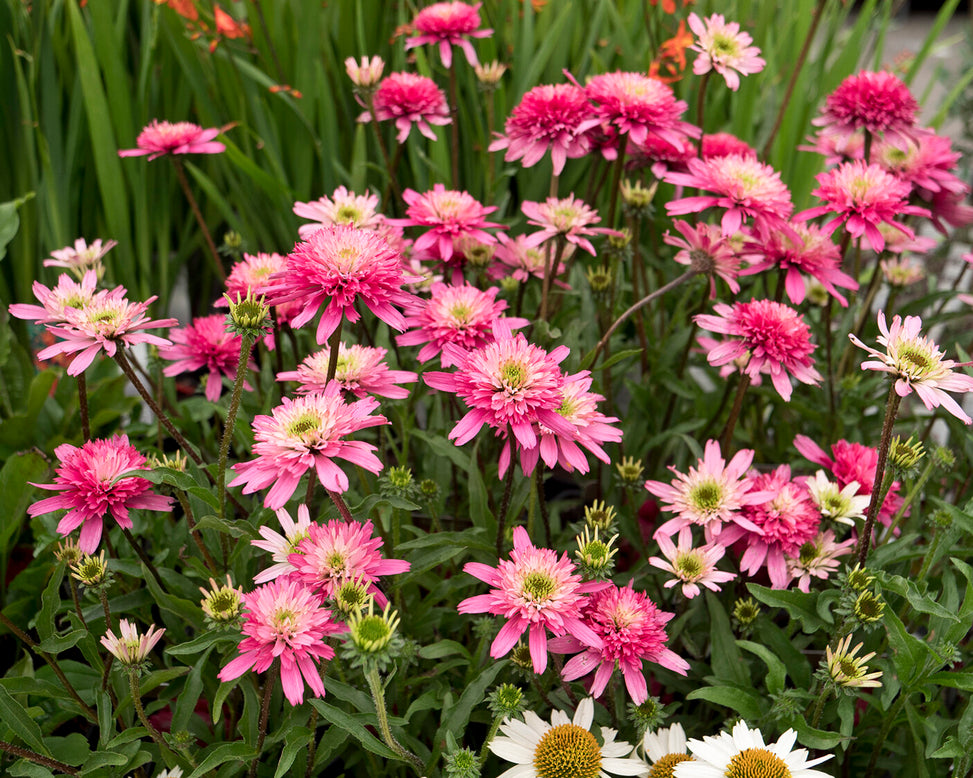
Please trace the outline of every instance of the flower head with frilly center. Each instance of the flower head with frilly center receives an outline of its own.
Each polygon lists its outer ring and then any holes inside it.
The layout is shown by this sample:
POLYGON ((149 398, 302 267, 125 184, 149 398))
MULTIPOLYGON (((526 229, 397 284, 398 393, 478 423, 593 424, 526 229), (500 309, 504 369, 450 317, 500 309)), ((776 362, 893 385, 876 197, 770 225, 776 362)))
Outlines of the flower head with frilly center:
MULTIPOLYGON (((524 284, 531 276, 542 280, 547 273, 548 257, 547 244, 530 245, 527 235, 522 234, 512 238, 501 232, 497 237, 499 244, 495 253, 496 263, 489 269, 488 274, 491 278, 503 280, 510 277, 524 284)), ((558 278, 566 271, 565 261, 571 258, 575 250, 575 245, 570 243, 564 246, 561 257, 553 271, 553 284, 561 288, 570 289, 569 285, 558 278)))
POLYGON ((61 267, 67 269, 80 279, 90 270, 94 270, 100 280, 104 272, 104 267, 101 260, 109 251, 117 245, 117 241, 113 240, 103 241, 97 238, 89 247, 84 238, 78 238, 72 246, 68 246, 51 252, 51 259, 43 260, 43 267, 61 267))
POLYGON ((223 682, 234 680, 250 670, 260 673, 266 672, 277 658, 280 663, 280 676, 285 697, 293 707, 303 703, 306 683, 316 697, 325 696, 325 688, 317 665, 324 659, 333 659, 334 649, 325 642, 327 637, 345 631, 344 626, 333 621, 331 611, 324 607, 320 598, 309 589, 290 579, 277 579, 243 595, 245 606, 245 620, 241 630, 244 636, 238 647, 239 655, 222 668, 218 677, 223 682))
POLYGON ((509 560, 500 559, 497 568, 471 561, 464 566, 464 571, 493 587, 489 593, 470 597, 460 602, 457 609, 461 613, 488 613, 508 619, 491 645, 491 656, 498 659, 508 654, 524 633, 528 631, 530 655, 535 673, 543 673, 547 666, 548 630, 556 637, 571 634, 586 646, 601 649, 604 641, 580 617, 587 593, 604 588, 605 584, 597 582, 583 583, 566 553, 559 558, 554 550, 534 547, 524 527, 516 527, 513 534, 514 546, 509 560))
POLYGON ((837 543, 833 530, 826 530, 818 533, 814 539, 806 541, 801 547, 796 555, 789 555, 786 560, 787 572, 790 578, 789 584, 797 580, 800 591, 809 592, 811 579, 816 578, 826 580, 839 566, 838 557, 851 553, 856 542, 854 537, 837 543))
POLYGON ((540 231, 530 234, 525 241, 525 245, 534 248, 550 238, 561 237, 583 249, 595 257, 596 253, 587 236, 614 233, 610 229, 590 226, 599 223, 601 218, 595 210, 572 194, 565 198, 548 197, 544 202, 525 201, 521 207, 523 212, 528 218, 528 224, 539 227, 540 231))
POLYGON ((171 511, 172 498, 151 493, 152 482, 137 476, 125 477, 125 473, 146 468, 146 458, 129 443, 127 435, 121 434, 108 439, 89 440, 80 447, 64 444, 57 447, 54 452, 59 461, 53 484, 31 484, 40 488, 61 493, 31 504, 28 509, 29 515, 36 516, 64 509, 69 511, 58 522, 57 532, 64 536, 81 526, 79 548, 83 553, 94 554, 101 539, 104 515, 109 512, 121 528, 131 529, 133 524, 128 512, 132 509, 171 511))
POLYGON ((452 63, 452 45, 457 45, 462 49, 470 66, 479 65, 475 51, 468 38, 483 38, 492 35, 492 29, 478 29, 481 23, 478 11, 482 3, 472 5, 455 0, 451 2, 439 2, 420 10, 413 20, 412 26, 419 34, 406 40, 405 50, 425 44, 438 45, 443 66, 448 69, 452 63))
POLYGON ((300 217, 312 220, 312 224, 304 224, 299 227, 299 234, 302 240, 306 240, 315 230, 330 226, 347 225, 362 229, 374 230, 378 229, 384 218, 378 211, 379 196, 375 194, 358 195, 343 186, 339 186, 330 197, 325 195, 315 201, 307 202, 294 202, 293 212, 300 217))
POLYGON ((749 302, 737 302, 733 306, 718 304, 714 306, 715 315, 700 314, 694 318, 702 329, 733 336, 708 352, 707 359, 711 365, 719 366, 750 354, 744 373, 752 377, 762 373, 770 375, 774 387, 785 401, 789 401, 792 393, 791 376, 806 384, 817 384, 823 377, 814 369, 811 355, 816 346, 810 342, 810 329, 800 314, 792 308, 774 301, 753 299, 749 302))
POLYGON ((849 76, 827 97, 822 116, 812 121, 814 125, 824 127, 846 136, 860 130, 883 135, 885 139, 901 145, 907 140, 916 122, 919 105, 906 84, 890 71, 863 71, 849 76))
POLYGON ((120 635, 116 636, 112 630, 108 629, 105 635, 100 638, 101 643, 125 668, 137 668, 146 662, 149 653, 162 637, 166 630, 152 625, 145 634, 140 634, 133 623, 121 618, 119 622, 119 629, 120 635))
POLYGON ((117 297, 124 297, 124 289, 120 286, 110 292, 97 292, 97 273, 93 270, 88 270, 82 277, 80 283, 66 274, 60 274, 56 285, 51 288, 46 287, 38 281, 33 281, 32 290, 40 305, 16 303, 9 306, 9 313, 17 318, 33 321, 39 324, 67 324, 66 309, 82 309, 97 296, 111 295, 117 297))
MULTIPOLYGON (((205 396, 211 403, 219 399, 222 388, 222 377, 226 376, 231 382, 235 382, 241 347, 241 337, 228 332, 225 325, 225 316, 217 315, 194 318, 191 323, 181 328, 171 330, 169 334, 174 344, 160 348, 159 355, 162 359, 172 361, 163 371, 164 375, 171 376, 203 369, 207 370, 205 396)), ((252 371, 257 369, 256 363, 251 359, 248 366, 252 371)), ((253 389, 246 383, 245 389, 253 389)))
POLYGON ((432 140, 436 140, 436 136, 430 125, 442 126, 451 123, 449 108, 443 93, 431 78, 406 72, 391 73, 379 83, 373 97, 375 118, 367 110, 359 118, 360 122, 393 120, 398 131, 397 142, 401 144, 405 142, 414 123, 421 134, 432 140))
POLYGON ((875 144, 872 151, 872 160, 889 172, 912 185, 914 194, 927 201, 931 200, 935 193, 944 192, 966 197, 971 187, 954 173, 962 156, 960 152, 952 150, 952 139, 929 132, 917 140, 909 139, 904 143, 894 144, 888 141, 875 144))
POLYGON ((672 225, 684 237, 673 236, 667 231, 664 236, 664 242, 680 249, 673 257, 675 261, 709 277, 710 281, 711 299, 716 297, 716 277, 723 279, 734 294, 739 293, 740 287, 736 279, 740 272, 741 258, 737 252, 718 227, 701 222, 694 226, 682 220, 675 220, 672 225))
MULTIPOLYGON (((409 396, 409 390, 399 384, 417 382, 417 373, 409 371, 390 370, 385 360, 388 351, 383 348, 341 342, 339 348, 336 370, 333 380, 341 386, 342 390, 360 398, 372 394, 383 397, 401 399, 409 396)), ((324 391, 327 384, 327 375, 330 362, 330 346, 306 357, 295 371, 286 371, 277 374, 277 381, 297 381, 299 385, 296 391, 300 394, 324 391)))
POLYGON ((761 49, 750 45, 753 41, 749 34, 740 30, 740 25, 736 22, 726 22, 723 14, 714 14, 703 20, 695 13, 690 13, 688 19, 690 28, 696 36, 696 41, 689 48, 699 53, 693 64, 693 70, 696 75, 701 75, 714 70, 725 78, 726 85, 735 92, 740 86, 739 74, 746 75, 760 73, 767 63, 759 55, 761 49))
POLYGON ((341 397, 341 387, 333 381, 321 392, 300 396, 294 399, 283 398, 282 404, 273 409, 270 416, 258 414, 253 421, 255 441, 251 451, 258 456, 251 461, 238 463, 232 467, 238 475, 228 486, 244 486, 243 493, 249 494, 270 486, 263 504, 275 510, 284 506, 293 493, 304 474, 313 468, 322 485, 328 490, 343 493, 349 488, 348 478, 334 460, 342 459, 377 474, 382 468, 382 463, 373 453, 375 446, 363 442, 346 440, 347 436, 361 429, 387 423, 386 417, 370 414, 379 407, 378 400, 368 397, 349 404, 341 397))
POLYGON ((716 563, 725 555, 725 547, 717 543, 698 547, 693 546, 691 529, 687 526, 679 531, 678 546, 672 542, 671 537, 664 534, 657 535, 655 538, 665 559, 651 556, 648 561, 653 566, 670 573, 674 576, 665 582, 664 587, 671 588, 680 585, 683 596, 690 600, 701 593, 700 584, 713 592, 720 591, 720 584, 733 580, 737 576, 733 573, 717 570, 716 563))
POLYGON ((145 127, 137 138, 137 148, 117 151, 120 157, 149 155, 149 161, 168 154, 207 154, 222 153, 226 148, 224 144, 213 139, 222 132, 221 128, 204 129, 195 124, 188 122, 171 123, 167 121, 154 120, 145 127))
POLYGON ((870 369, 889 373, 895 377, 895 391, 902 398, 914 390, 928 410, 941 406, 966 424, 972 424, 973 420, 947 392, 973 392, 973 377, 960 373, 954 373, 955 361, 943 358, 944 354, 934 342, 919 333, 923 322, 919 316, 907 316, 904 321, 899 315, 894 316, 891 327, 887 325, 884 312, 878 311, 878 325, 881 333, 877 339, 880 344, 886 347, 885 354, 867 346, 853 334, 849 334, 849 340, 878 359, 862 362, 861 369, 870 369))

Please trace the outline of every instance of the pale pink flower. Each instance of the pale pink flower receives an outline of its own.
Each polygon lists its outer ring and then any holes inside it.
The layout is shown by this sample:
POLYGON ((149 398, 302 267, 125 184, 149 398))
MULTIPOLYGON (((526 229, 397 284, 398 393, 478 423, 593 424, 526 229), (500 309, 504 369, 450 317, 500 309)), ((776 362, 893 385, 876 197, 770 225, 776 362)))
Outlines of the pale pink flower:
MULTIPOLYGON (((465 351, 472 351, 494 341, 493 326, 508 306, 506 302, 495 300, 500 289, 492 287, 482 291, 468 284, 461 286, 449 286, 440 282, 434 282, 431 287, 431 296, 419 310, 405 319, 410 331, 395 337, 399 346, 413 346, 424 344, 417 355, 419 362, 423 363, 440 354, 442 366, 448 368, 456 364, 449 354, 442 353, 445 343, 452 343, 465 351)), ((528 320, 517 317, 509 317, 504 320, 511 331, 527 325, 528 320)))
POLYGON ((117 241, 113 240, 103 241, 97 238, 89 247, 84 238, 78 238, 73 245, 51 252, 51 259, 43 260, 43 267, 61 267, 69 270, 80 279, 90 270, 96 271, 98 279, 103 275, 104 267, 101 260, 109 251, 117 245, 117 241))
POLYGON ((700 221, 694 226, 682 220, 674 220, 673 225, 683 238, 673 236, 667 230, 663 239, 666 244, 674 246, 680 249, 673 258, 677 263, 689 266, 700 273, 706 274, 710 280, 710 297, 716 299, 716 276, 722 278, 735 295, 741 291, 736 279, 740 273, 741 257, 719 228, 700 221))
POLYGON ((811 498, 824 518, 854 527, 856 519, 864 519, 871 497, 867 494, 859 494, 860 484, 854 480, 841 487, 836 483, 829 480, 823 470, 818 470, 813 477, 804 479, 804 483, 810 494, 811 498))
POLYGON ((318 343, 325 343, 344 318, 354 323, 361 317, 355 306, 359 300, 376 316, 394 329, 405 330, 405 318, 394 306, 410 305, 415 298, 400 288, 405 281, 401 253, 393 249, 385 239, 373 232, 360 230, 345 224, 314 231, 306 241, 299 242, 287 257, 284 269, 276 274, 267 290, 267 304, 276 305, 299 300, 303 307, 291 322, 293 327, 301 327, 312 319, 321 307, 325 306, 318 325, 316 335, 318 343))
POLYGON ((815 538, 804 543, 796 554, 787 556, 786 562, 789 579, 788 587, 794 580, 798 580, 798 588, 804 592, 809 592, 812 577, 826 580, 839 566, 838 557, 849 554, 857 541, 852 538, 836 543, 834 532, 828 529, 817 534, 815 538))
POLYGON ((816 153, 824 156, 826 165, 834 165, 847 161, 858 159, 864 159, 864 131, 845 132, 834 128, 826 126, 807 139, 810 145, 798 146, 798 150, 816 153))
MULTIPOLYGON (((443 126, 451 122, 448 104, 443 93, 429 77, 405 72, 392 73, 379 83, 373 97, 375 114, 378 121, 394 120, 398 132, 397 143, 405 143, 414 123, 419 132, 431 140, 436 140, 436 136, 430 125, 443 126)), ((373 121, 371 114, 366 110, 359 118, 360 122, 373 121)))
POLYGON ((891 328, 887 325, 884 311, 878 311, 878 325, 881 333, 876 340, 887 349, 885 354, 867 346, 853 334, 849 332, 849 339, 857 346, 865 350, 878 360, 862 362, 861 368, 886 372, 895 377, 895 391, 902 398, 914 390, 929 411, 941 406, 966 424, 972 424, 973 420, 947 392, 973 392, 973 377, 952 371, 958 364, 952 360, 943 358, 944 354, 934 342, 920 334, 922 319, 917 316, 907 316, 904 321, 897 315, 893 317, 891 328))
MULTIPOLYGON (((495 253, 496 262, 488 271, 489 276, 496 279, 509 276, 523 283, 533 276, 542 280, 547 273, 548 257, 548 250, 554 251, 554 247, 544 243, 534 246, 528 244, 528 236, 522 234, 512 238, 503 233, 497 235, 499 245, 495 253)), ((574 244, 567 244, 562 252, 562 257, 554 271, 553 284, 566 289, 571 287, 557 277, 566 271, 565 261, 573 255, 575 248, 574 244)))
POLYGON ((239 655, 222 668, 217 678, 224 682, 234 680, 250 670, 260 673, 268 671, 276 658, 280 660, 280 677, 285 697, 293 707, 303 702, 306 683, 316 697, 325 697, 325 689, 318 667, 320 660, 334 658, 334 649, 324 641, 330 636, 345 631, 344 626, 333 621, 331 611, 323 607, 320 597, 293 580, 279 579, 258 587, 252 592, 243 595, 245 619, 241 630, 245 636, 238 645, 239 655))
POLYGON ((379 83, 384 69, 385 62, 380 56, 364 57, 359 61, 351 57, 346 58, 344 62, 347 74, 355 86, 364 89, 370 89, 379 83))
POLYGON ((735 92, 740 86, 739 74, 748 75, 761 72, 767 63, 759 56, 760 49, 751 45, 753 41, 749 34, 740 30, 740 25, 736 22, 726 22, 723 14, 714 14, 703 20, 696 13, 690 13, 688 19, 689 26, 698 39, 688 48, 699 53, 693 64, 693 72, 698 76, 714 70, 725 78, 726 85, 735 92))
POLYGON ((298 517, 296 523, 291 517, 287 510, 282 508, 276 510, 276 516, 285 534, 278 533, 264 525, 257 528, 262 540, 251 540, 251 545, 271 553, 274 564, 256 575, 254 579, 254 584, 262 584, 292 573, 297 569, 288 560, 293 553, 300 553, 299 548, 301 541, 308 537, 311 522, 307 505, 301 503, 297 510, 298 517))
MULTIPOLYGON (((97 273, 92 269, 83 274, 80 284, 66 274, 59 275, 57 283, 53 288, 46 287, 38 281, 33 281, 32 288, 35 297, 42 305, 16 303, 9 306, 9 313, 17 318, 34 321, 39 324, 65 324, 67 320, 65 310, 69 308, 74 309, 82 309, 92 301, 97 293, 97 273)), ((124 297, 123 287, 118 287, 109 293, 117 297, 124 297)))
POLYGON ((855 159, 815 177, 820 185, 812 194, 822 200, 823 204, 801 212, 794 217, 794 221, 804 221, 818 216, 835 214, 822 228, 828 236, 843 223, 847 232, 857 239, 864 236, 871 248, 880 253, 885 247, 884 237, 878 229, 879 223, 887 223, 910 237, 914 237, 914 231, 905 224, 895 221, 896 217, 907 214, 931 216, 927 209, 907 204, 911 189, 908 183, 897 178, 877 165, 855 159))
POLYGON ((806 294, 806 287, 803 274, 816 279, 842 306, 847 307, 847 299, 839 293, 836 287, 852 290, 858 290, 858 282, 840 269, 841 263, 840 249, 821 228, 813 224, 794 224, 790 234, 777 230, 761 227, 744 245, 744 257, 753 264, 743 273, 747 275, 775 268, 785 271, 784 282, 788 299, 796 305, 803 302, 806 294))
POLYGON ((891 254, 902 254, 908 252, 926 254, 937 248, 938 242, 935 238, 922 235, 909 236, 886 223, 877 225, 885 240, 884 252, 891 254))
MULTIPOLYGON (((231 382, 235 382, 241 346, 241 337, 226 330, 226 316, 218 314, 204 317, 196 317, 189 325, 170 330, 169 335, 174 344, 160 348, 159 353, 160 358, 174 362, 163 370, 164 375, 171 376, 207 369, 205 395, 207 400, 214 403, 219 399, 222 388, 222 376, 226 376, 231 382)), ((252 370, 257 370, 257 364, 251 358, 247 367, 252 370)), ((246 390, 252 391, 252 387, 245 383, 246 390)))
POLYGON ((715 315, 699 315, 694 318, 702 329, 725 334, 739 339, 728 340, 709 352, 707 359, 711 365, 719 366, 743 356, 748 352, 750 356, 744 371, 747 375, 754 376, 760 373, 770 375, 774 387, 785 401, 789 401, 792 393, 791 376, 806 384, 817 384, 823 377, 814 369, 811 354, 816 346, 810 342, 810 329, 800 314, 788 306, 769 300, 752 300, 748 303, 739 301, 733 305, 719 304, 714 306, 715 315))
POLYGON ((149 306, 158 296, 153 296, 144 302, 132 303, 125 298, 123 289, 119 288, 110 292, 99 292, 82 308, 64 307, 64 323, 48 326, 48 331, 62 340, 38 352, 38 359, 45 360, 59 354, 75 354, 67 369, 68 375, 79 375, 91 364, 98 352, 103 350, 113 358, 119 348, 127 348, 139 343, 147 343, 159 346, 166 346, 172 343, 166 339, 143 331, 147 329, 175 326, 179 322, 175 319, 149 320, 146 313, 149 306))
POLYGON ((879 264, 882 272, 889 285, 901 288, 919 282, 927 276, 923 265, 903 256, 898 256, 881 260, 879 264))
POLYGON ((225 144, 212 140, 222 132, 222 128, 204 129, 190 122, 171 123, 167 121, 154 120, 145 127, 137 138, 137 148, 117 151, 120 157, 149 155, 150 161, 167 154, 212 154, 225 152, 225 144))
POLYGON ((583 157, 588 153, 590 142, 585 131, 598 124, 598 120, 591 117, 591 107, 582 88, 570 83, 536 86, 523 95, 520 102, 512 111, 505 124, 505 136, 500 136, 490 144, 489 151, 506 149, 505 161, 522 160, 523 167, 533 167, 550 149, 554 175, 560 175, 567 158, 583 157))
MULTIPOLYGON (((417 373, 408 371, 390 370, 385 361, 387 350, 383 348, 342 343, 339 348, 336 371, 333 379, 343 390, 359 398, 372 394, 393 399, 401 399, 409 396, 409 390, 398 384, 417 382, 417 373)), ((324 391, 327 384, 327 374, 330 361, 330 347, 326 347, 305 358, 295 371, 286 371, 277 374, 277 381, 295 381, 300 383, 296 391, 301 394, 324 391)))
POLYGON ((482 3, 478 3, 472 6, 464 2, 454 1, 452 2, 438 2, 421 10, 413 20, 412 25, 419 34, 406 40, 405 50, 425 44, 438 44, 441 59, 444 67, 450 68, 452 60, 451 45, 455 44, 462 49, 470 65, 475 67, 479 64, 475 51, 468 37, 479 38, 489 37, 494 32, 490 29, 479 30, 481 20, 478 11, 482 3))
POLYGON ((886 140, 897 143, 904 143, 912 133, 916 120, 919 106, 906 84, 889 71, 863 71, 849 76, 827 97, 822 116, 812 121, 815 126, 822 126, 846 134, 861 130, 883 135, 886 140))
POLYGON ((302 240, 307 240, 315 230, 330 226, 347 225, 361 229, 377 230, 383 220, 383 216, 378 212, 379 196, 375 194, 358 195, 343 186, 339 186, 330 197, 324 196, 315 201, 307 202, 294 202, 293 212, 300 217, 312 220, 312 224, 299 225, 299 235, 302 240))
POLYGON ((64 443, 53 451, 59 462, 53 484, 31 484, 42 489, 61 492, 57 495, 40 500, 28 507, 28 515, 36 516, 64 509, 69 510, 59 521, 56 532, 65 537, 80 526, 79 549, 86 554, 94 554, 102 536, 104 515, 110 513, 120 527, 130 529, 134 525, 128 512, 132 509, 171 511, 172 498, 151 493, 153 484, 145 478, 124 474, 146 468, 146 458, 130 444, 126 435, 120 434, 107 439, 96 439, 85 442, 80 448, 64 443))
POLYGON ((523 212, 528 218, 528 224, 541 228, 538 232, 531 233, 524 242, 527 247, 536 247, 550 238, 561 237, 595 256, 596 252, 587 237, 599 234, 615 234, 615 230, 590 226, 600 222, 601 218, 596 211, 579 199, 570 194, 567 198, 548 197, 543 203, 530 201, 523 202, 521 208, 523 212))
POLYGON ((745 219, 752 217, 758 225, 764 224, 771 229, 787 229, 786 219, 790 216, 793 208, 789 191, 776 170, 752 157, 738 154, 706 159, 693 158, 687 161, 688 172, 668 172, 662 179, 678 186, 692 187, 716 193, 712 195, 690 196, 668 202, 666 208, 668 215, 683 215, 702 211, 712 206, 726 209, 721 220, 722 233, 728 236, 737 232, 745 219))
POLYGON ((645 488, 665 503, 661 510, 678 514, 657 528, 653 536, 657 541, 660 536, 670 537, 684 528, 698 525, 703 527, 708 541, 718 537, 725 531, 724 524, 737 523, 751 530, 759 530, 756 526, 743 517, 741 511, 746 506, 761 503, 772 497, 772 493, 751 491, 751 484, 744 476, 754 457, 754 451, 747 449, 739 450, 727 465, 721 454, 719 441, 710 440, 705 444, 704 455, 686 475, 669 466, 676 478, 669 484, 647 479, 645 488))
POLYGON ((704 159, 729 156, 734 154, 757 159, 757 151, 744 141, 729 133, 720 132, 712 134, 703 134, 701 143, 700 156, 704 159))
POLYGON ((108 629, 105 635, 100 638, 101 643, 124 667, 137 667, 146 661, 150 652, 162 637, 166 630, 162 628, 157 628, 153 623, 144 635, 139 633, 134 624, 124 619, 120 619, 119 624, 120 635, 116 636, 112 630, 108 629))
POLYGON ((513 534, 514 547, 508 560, 499 560, 497 568, 475 562, 466 563, 463 571, 492 586, 490 593, 463 599, 456 608, 461 613, 487 613, 507 619, 491 646, 490 656, 498 659, 508 654, 524 633, 529 631, 528 644, 535 673, 543 673, 547 665, 548 630, 556 637, 569 633, 586 646, 601 649, 605 642, 581 619, 581 609, 587 593, 604 588, 606 584, 598 582, 582 582, 567 554, 563 553, 559 559, 554 550, 534 547, 524 527, 515 527, 513 534))
POLYGON ((946 224, 958 228, 973 224, 973 207, 965 203, 969 191, 960 194, 948 191, 941 191, 934 193, 930 203, 931 218, 934 226, 944 235, 948 237, 949 233, 946 224))
POLYGON ((343 493, 349 488, 348 478, 333 460, 340 458, 378 474, 383 464, 373 453, 375 446, 363 442, 345 440, 346 436, 361 429, 387 423, 385 416, 370 415, 379 405, 376 399, 369 397, 348 404, 342 399, 340 386, 332 381, 323 392, 300 396, 292 400, 284 397, 282 404, 273 409, 271 416, 257 415, 253 422, 255 441, 252 450, 258 458, 232 466, 238 476, 228 486, 244 486, 243 493, 250 494, 271 486, 263 504, 275 510, 284 506, 295 490, 305 472, 313 468, 323 486, 328 490, 343 493))
POLYGON ((347 522, 335 519, 324 525, 311 524, 308 529, 308 536, 301 541, 296 551, 289 556, 289 563, 295 567, 295 578, 330 599, 341 585, 352 580, 368 584, 368 590, 375 598, 377 604, 384 608, 388 601, 375 585, 381 576, 409 572, 410 562, 398 559, 387 559, 382 556, 381 549, 383 542, 382 537, 375 537, 372 522, 347 522))
POLYGON ((690 600, 701 593, 700 584, 713 592, 721 590, 720 584, 736 579, 736 574, 718 570, 716 564, 725 554, 725 546, 718 544, 708 544, 701 547, 693 547, 691 528, 687 526, 679 530, 678 545, 673 543, 671 537, 659 533, 655 538, 665 559, 653 556, 648 559, 650 565, 670 573, 675 576, 664 583, 664 588, 671 588, 680 584, 683 596, 690 600))

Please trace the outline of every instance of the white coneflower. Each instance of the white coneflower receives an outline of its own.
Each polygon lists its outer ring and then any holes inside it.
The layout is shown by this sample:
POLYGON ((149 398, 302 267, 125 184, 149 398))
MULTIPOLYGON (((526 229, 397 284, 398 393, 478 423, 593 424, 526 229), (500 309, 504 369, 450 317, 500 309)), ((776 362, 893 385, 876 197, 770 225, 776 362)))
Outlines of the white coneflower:
POLYGON ((650 762, 649 778, 672 778, 676 764, 694 759, 687 753, 687 741, 684 729, 681 724, 677 723, 667 728, 661 728, 653 732, 647 731, 643 737, 642 745, 645 757, 650 762))

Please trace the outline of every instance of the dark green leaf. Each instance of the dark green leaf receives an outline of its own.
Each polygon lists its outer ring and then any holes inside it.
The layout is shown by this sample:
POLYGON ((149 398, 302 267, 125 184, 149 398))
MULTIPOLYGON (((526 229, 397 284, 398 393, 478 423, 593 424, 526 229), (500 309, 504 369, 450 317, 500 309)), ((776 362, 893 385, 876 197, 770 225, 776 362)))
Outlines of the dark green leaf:
POLYGON ((51 756, 50 752, 44 743, 40 727, 28 714, 22 705, 4 687, 0 685, 0 720, 32 750, 46 756, 51 756))
POLYGON ((187 642, 167 647, 165 652, 174 656, 185 656, 199 653, 215 645, 226 644, 238 644, 241 638, 236 634, 220 631, 209 631, 187 642))
POLYGON ((77 629, 62 635, 53 635, 38 643, 38 649, 50 654, 55 655, 72 647, 88 634, 86 629, 77 629))
POLYGON ((784 664, 775 654, 762 644, 737 639, 736 645, 754 654, 764 661, 767 666, 766 687, 771 694, 777 694, 784 690, 786 671, 784 664))
POLYGON ((283 778, 293 764, 301 750, 311 743, 315 733, 305 727, 290 728, 285 737, 285 745, 278 760, 277 768, 274 778, 283 778))
POLYGON ((363 747, 383 758, 398 760, 402 759, 398 755, 379 740, 367 729, 366 724, 374 726, 375 714, 355 716, 329 704, 323 700, 314 697, 310 702, 328 722, 345 731, 357 740, 363 747))
POLYGON ((236 742, 219 744, 208 748, 204 751, 198 766, 187 778, 199 778, 220 765, 228 761, 249 762, 259 756, 250 746, 240 740, 236 742))
POLYGON ((727 681, 743 685, 749 684, 750 676, 748 668, 736 644, 727 614, 719 600, 711 592, 706 592, 706 602, 710 615, 711 665, 714 674, 722 683, 727 681))
POLYGON ((699 688, 692 691, 686 696, 686 700, 702 699, 737 712, 743 719, 754 720, 759 718, 762 714, 759 695, 752 689, 741 686, 717 686, 699 688))
POLYGON ((818 597, 817 593, 806 593, 795 590, 776 590, 748 582, 747 589, 755 598, 767 605, 785 609, 792 618, 796 618, 801 622, 804 632, 811 633, 833 623, 833 618, 824 618, 819 614, 816 606, 818 597))

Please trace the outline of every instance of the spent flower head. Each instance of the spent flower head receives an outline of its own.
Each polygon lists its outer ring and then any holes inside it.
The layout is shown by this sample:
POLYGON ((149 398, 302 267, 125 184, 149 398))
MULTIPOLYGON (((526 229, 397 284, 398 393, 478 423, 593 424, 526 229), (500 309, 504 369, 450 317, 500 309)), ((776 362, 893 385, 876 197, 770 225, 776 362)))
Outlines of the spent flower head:
POLYGON ((831 680, 837 688, 845 689, 858 688, 878 688, 883 684, 878 680, 883 675, 881 670, 869 673, 867 662, 875 656, 874 651, 857 657, 858 652, 864 644, 859 642, 854 648, 850 648, 852 636, 851 633, 839 642, 833 651, 830 645, 826 648, 826 661, 828 673, 831 680))
POLYGON ((134 670, 138 670, 146 663, 149 653, 160 639, 166 630, 157 628, 153 624, 145 634, 140 634, 134 624, 122 618, 119 622, 119 629, 120 635, 116 636, 110 628, 100 640, 103 646, 125 667, 134 670))
POLYGON ((226 584, 218 583, 213 579, 209 579, 210 589, 200 587, 203 598, 200 604, 206 619, 207 626, 219 629, 237 626, 242 622, 244 603, 242 590, 234 586, 228 573, 226 579, 226 584))
POLYGON ((70 565, 72 576, 87 588, 95 591, 107 589, 113 581, 113 577, 109 569, 104 550, 101 550, 98 555, 91 555, 82 553, 79 559, 70 565))

